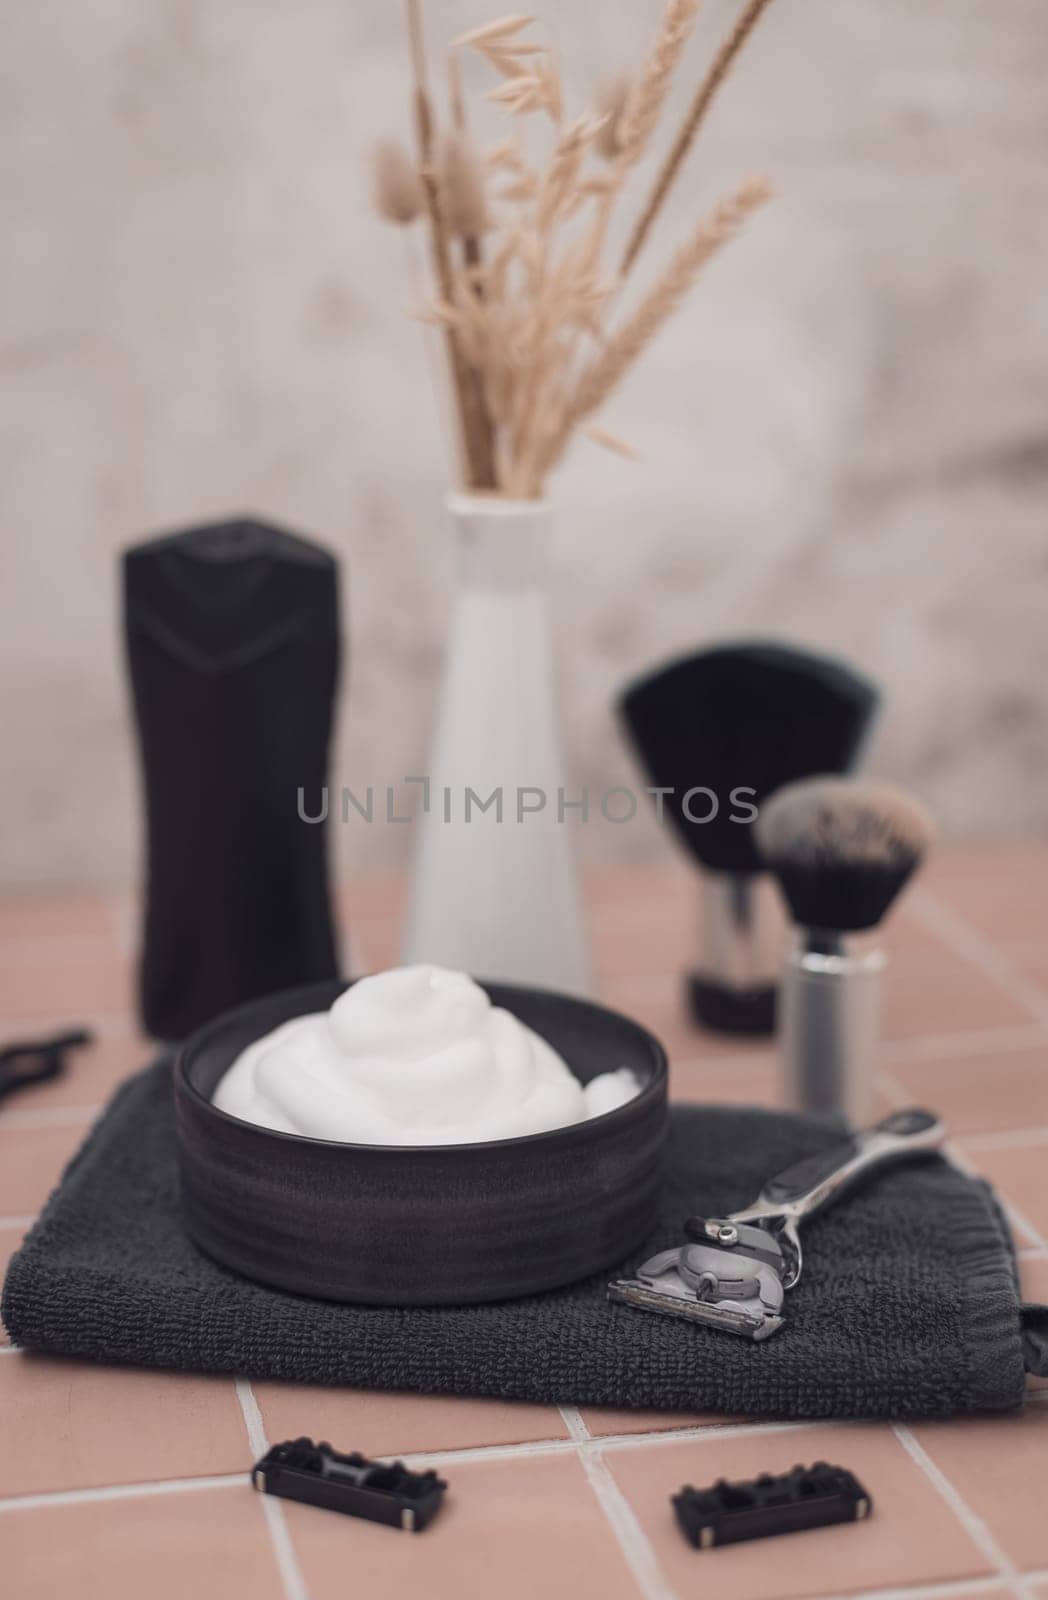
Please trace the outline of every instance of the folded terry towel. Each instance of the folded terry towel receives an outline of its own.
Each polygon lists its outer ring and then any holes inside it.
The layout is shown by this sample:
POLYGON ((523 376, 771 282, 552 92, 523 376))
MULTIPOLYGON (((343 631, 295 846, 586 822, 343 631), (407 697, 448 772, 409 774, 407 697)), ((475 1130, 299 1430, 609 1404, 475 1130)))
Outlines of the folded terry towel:
MULTIPOLYGON (((714 1411, 797 1418, 935 1416, 1018 1407, 1024 1396, 1024 1339, 1013 1250, 992 1191, 938 1159, 887 1173, 807 1226, 803 1282, 787 1298, 788 1323, 764 1344, 606 1302, 605 1275, 524 1300, 458 1308, 398 1309, 335 1305, 281 1293, 237 1277, 199 1253, 181 1227, 169 1063, 160 1061, 123 1086, 88 1138, 8 1271, 1 1312, 15 1342, 35 1349, 110 1362, 378 1388, 495 1396, 539 1402, 714 1411)), ((834 1136, 808 1119, 749 1109, 686 1107, 675 1109, 661 1224, 645 1251, 622 1265, 630 1272, 651 1250, 679 1242, 681 1219, 690 1214, 714 1214, 750 1202, 769 1175, 832 1144, 834 1136)))

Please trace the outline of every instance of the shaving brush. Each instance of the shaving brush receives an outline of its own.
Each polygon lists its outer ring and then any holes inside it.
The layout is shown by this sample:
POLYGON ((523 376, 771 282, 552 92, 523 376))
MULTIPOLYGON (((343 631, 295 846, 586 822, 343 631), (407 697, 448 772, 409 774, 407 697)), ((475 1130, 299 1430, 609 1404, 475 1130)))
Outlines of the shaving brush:
POLYGON ((858 760, 879 703, 878 687, 844 662, 774 642, 727 643, 666 664, 625 689, 618 704, 624 724, 653 787, 666 791, 661 809, 684 848, 699 866, 703 885, 700 948, 696 967, 687 979, 688 1000, 695 1020, 717 1031, 754 1035, 773 1032, 780 951, 775 933, 774 908, 754 836, 753 819, 764 800, 787 783, 819 773, 849 771, 858 760))
POLYGON ((920 864, 932 839, 932 824, 924 808, 904 794, 882 783, 826 776, 786 786, 762 808, 755 830, 758 844, 797 926, 797 942, 786 962, 780 991, 779 1028, 788 1094, 793 1106, 859 1124, 869 1116, 881 977, 886 958, 876 942, 861 937, 877 929, 920 864))

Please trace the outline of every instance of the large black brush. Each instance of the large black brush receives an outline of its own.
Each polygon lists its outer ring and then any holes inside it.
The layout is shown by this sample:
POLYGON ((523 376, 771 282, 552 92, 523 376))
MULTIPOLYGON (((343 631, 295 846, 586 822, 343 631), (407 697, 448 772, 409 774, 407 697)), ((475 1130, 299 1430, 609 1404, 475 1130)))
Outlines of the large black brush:
POLYGON ((788 1097, 800 1109, 832 1115, 858 1126, 870 1112, 880 984, 885 958, 876 940, 861 937, 879 926, 922 861, 932 837, 932 823, 921 805, 886 784, 832 777, 805 781, 785 787, 764 807, 756 827, 759 846, 780 887, 798 930, 796 946, 787 958, 780 991, 779 1028, 788 1097))
POLYGON ((773 641, 744 641, 724 644, 669 663, 627 687, 620 699, 621 716, 654 788, 664 791, 660 810, 703 873, 702 939, 698 963, 688 979, 689 1004, 696 1020, 720 1032, 770 1034, 774 1027, 778 950, 771 949, 760 904, 762 864, 754 836, 753 820, 760 805, 784 784, 819 773, 845 773, 857 762, 879 703, 879 689, 867 678, 842 661, 773 641))

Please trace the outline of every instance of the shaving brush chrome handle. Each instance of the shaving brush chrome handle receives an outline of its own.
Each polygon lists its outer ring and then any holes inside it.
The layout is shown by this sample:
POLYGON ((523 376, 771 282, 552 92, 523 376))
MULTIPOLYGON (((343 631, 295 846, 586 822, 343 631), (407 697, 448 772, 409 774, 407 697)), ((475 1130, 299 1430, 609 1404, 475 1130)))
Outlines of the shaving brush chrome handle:
POLYGON ((872 1102, 873 1058, 878 1026, 881 974, 886 960, 879 948, 852 954, 843 948, 833 953, 818 953, 803 942, 787 956, 780 987, 778 1013, 779 1037, 789 1103, 796 1109, 842 1120, 849 1126, 859 1126, 869 1118, 872 1102))
POLYGON ((706 872, 703 877, 698 971, 740 989, 776 981, 779 954, 768 928, 768 884, 756 874, 706 872))
POLYGON ((702 871, 699 935, 696 962, 688 978, 688 1000, 694 1021, 717 1032, 766 1037, 774 1032, 775 1000, 785 940, 784 916, 779 899, 766 874, 757 872, 710 871, 702 871))

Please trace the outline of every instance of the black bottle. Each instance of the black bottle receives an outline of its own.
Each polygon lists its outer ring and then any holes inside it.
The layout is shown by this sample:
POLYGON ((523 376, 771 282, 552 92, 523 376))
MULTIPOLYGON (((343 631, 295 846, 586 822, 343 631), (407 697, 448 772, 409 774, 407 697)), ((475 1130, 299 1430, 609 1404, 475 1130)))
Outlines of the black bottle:
POLYGON ((125 634, 143 773, 147 829, 146 891, 139 982, 140 1015, 147 1030, 158 1038, 179 1039, 227 1008, 275 990, 339 975, 328 878, 325 826, 301 818, 320 815, 339 670, 337 566, 328 551, 266 523, 245 518, 161 537, 126 550, 123 560, 125 634))

